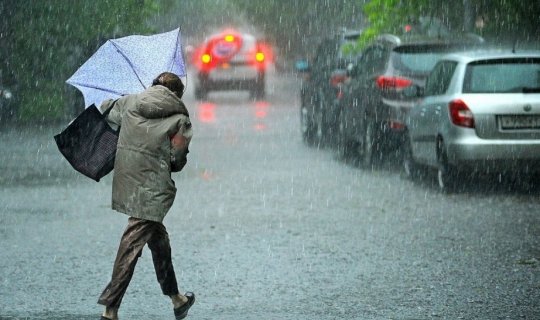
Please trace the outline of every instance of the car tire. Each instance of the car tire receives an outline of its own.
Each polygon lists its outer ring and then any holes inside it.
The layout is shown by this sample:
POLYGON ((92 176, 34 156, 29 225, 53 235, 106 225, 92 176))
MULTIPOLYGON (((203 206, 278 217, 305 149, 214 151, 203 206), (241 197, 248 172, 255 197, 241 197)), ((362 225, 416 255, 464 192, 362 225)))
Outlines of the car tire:
POLYGON ((457 192, 458 180, 458 172, 457 168, 449 163, 447 154, 445 150, 444 145, 441 140, 438 144, 438 154, 437 177, 437 182, 439 190, 440 191, 448 194, 457 192))
POLYGON ((321 96, 317 96, 317 97, 313 104, 312 125, 313 130, 312 131, 312 144, 321 147, 324 141, 326 132, 325 130, 324 113, 324 103, 321 96))
POLYGON ((265 78, 264 74, 260 75, 259 75, 255 81, 254 87, 252 89, 250 93, 252 98, 256 99, 257 100, 261 100, 265 98, 265 78))
POLYGON ((305 143, 310 146, 314 144, 314 129, 308 109, 308 108, 303 102, 300 109, 300 119, 301 125, 300 123, 302 138, 304 142, 305 143))
POLYGON ((337 144, 337 154, 340 159, 347 159, 351 155, 353 148, 354 143, 348 138, 345 128, 346 124, 345 114, 342 110, 339 114, 338 121, 337 144))
POLYGON ((406 178, 415 181, 420 179, 421 173, 421 168, 419 164, 414 160, 412 148, 409 137, 407 136, 405 141, 402 147, 402 175, 406 178))
POLYGON ((315 122, 315 131, 314 138, 317 145, 320 145, 324 138, 325 134, 324 122, 323 107, 322 102, 319 102, 319 108, 318 112, 316 112, 314 116, 315 122))
POLYGON ((367 169, 373 169, 374 161, 378 152, 378 148, 377 147, 379 138, 378 137, 377 129, 376 124, 374 121, 367 120, 364 129, 364 133, 362 138, 362 142, 359 147, 360 155, 359 164, 362 168, 367 169))
POLYGON ((208 96, 208 90, 205 88, 201 86, 199 86, 195 88, 195 98, 199 100, 206 100, 208 96))

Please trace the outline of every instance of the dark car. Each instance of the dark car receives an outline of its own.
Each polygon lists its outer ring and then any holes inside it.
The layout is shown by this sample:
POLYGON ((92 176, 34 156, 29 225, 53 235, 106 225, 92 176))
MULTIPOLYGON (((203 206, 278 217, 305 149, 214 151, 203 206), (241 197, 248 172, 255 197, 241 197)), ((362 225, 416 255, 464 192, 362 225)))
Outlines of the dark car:
POLYGON ((253 98, 265 98, 265 77, 267 68, 272 58, 271 47, 253 35, 232 30, 225 30, 224 32, 210 36, 194 53, 194 61, 197 68, 197 81, 195 85, 195 95, 197 99, 206 99, 209 91, 226 90, 248 90, 253 98))
POLYGON ((433 37, 418 35, 409 35, 401 37, 394 35, 381 35, 364 49, 359 63, 353 67, 350 73, 351 79, 344 88, 338 124, 339 132, 338 150, 341 156, 351 155, 357 157, 361 166, 370 167, 384 155, 394 151, 398 151, 404 139, 406 130, 405 121, 407 113, 418 102, 418 98, 405 94, 407 88, 414 88, 423 87, 427 76, 440 58, 447 53, 466 50, 476 45, 480 45, 484 41, 480 37, 468 35, 461 38, 457 36, 451 38, 433 37))
POLYGON ((321 41, 316 50, 314 55, 310 61, 300 61, 297 65, 297 70, 304 73, 304 80, 301 87, 300 96, 301 103, 300 110, 301 130, 304 141, 310 145, 319 144, 326 141, 337 133, 337 119, 339 114, 336 99, 340 99, 340 85, 347 75, 346 68, 349 63, 354 60, 355 55, 346 50, 347 45, 355 43, 361 34, 360 30, 344 32, 321 41))

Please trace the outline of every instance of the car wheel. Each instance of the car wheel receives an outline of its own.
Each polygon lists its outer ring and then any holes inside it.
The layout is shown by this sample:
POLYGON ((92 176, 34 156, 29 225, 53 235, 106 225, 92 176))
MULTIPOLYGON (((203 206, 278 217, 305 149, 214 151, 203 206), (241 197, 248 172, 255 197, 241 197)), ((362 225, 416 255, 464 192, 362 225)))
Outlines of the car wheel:
POLYGON ((264 75, 259 75, 255 81, 255 83, 251 93, 252 98, 259 100, 264 99, 265 97, 265 79, 264 75))
POLYGON ((195 98, 199 100, 206 100, 208 96, 208 90, 205 88, 201 86, 199 86, 195 88, 195 98))
POLYGON ((315 138, 318 144, 323 140, 324 136, 324 122, 323 118, 322 109, 318 109, 320 110, 315 114, 315 121, 316 125, 315 138))
POLYGON ((421 169, 419 164, 415 162, 412 151, 412 147, 408 136, 402 147, 402 168, 403 176, 408 179, 413 180, 418 180, 421 173, 421 169))
POLYGON ((438 155, 437 177, 438 187, 441 192, 446 193, 453 193, 457 190, 458 178, 458 171, 454 166, 449 163, 447 154, 444 148, 442 141, 438 143, 438 155))
POLYGON ((348 139, 345 128, 346 124, 345 115, 343 111, 339 113, 338 121, 337 144, 337 151, 339 158, 344 159, 348 158, 351 154, 353 143, 348 139))
POLYGON ((364 130, 364 134, 360 146, 360 167, 367 169, 371 169, 374 163, 374 159, 377 152, 377 135, 375 122, 367 120, 364 130))
POLYGON ((301 105, 300 112, 301 130, 303 141, 308 145, 312 145, 314 140, 314 130, 309 112, 307 107, 303 104, 301 105))

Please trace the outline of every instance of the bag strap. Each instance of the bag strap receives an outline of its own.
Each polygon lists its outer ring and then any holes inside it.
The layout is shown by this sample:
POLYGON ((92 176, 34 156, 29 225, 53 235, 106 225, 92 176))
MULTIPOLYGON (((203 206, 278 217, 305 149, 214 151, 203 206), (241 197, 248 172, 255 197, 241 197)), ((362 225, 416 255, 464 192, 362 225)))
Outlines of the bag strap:
POLYGON ((110 107, 106 110, 103 112, 103 116, 104 118, 107 117, 110 112, 115 105, 118 100, 117 98, 116 100, 114 100, 110 107))

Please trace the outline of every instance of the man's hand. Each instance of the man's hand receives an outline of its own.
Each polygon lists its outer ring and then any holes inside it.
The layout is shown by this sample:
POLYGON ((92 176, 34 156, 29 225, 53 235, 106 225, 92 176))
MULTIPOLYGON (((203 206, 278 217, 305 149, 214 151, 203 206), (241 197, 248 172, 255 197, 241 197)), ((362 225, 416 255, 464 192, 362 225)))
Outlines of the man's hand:
POLYGON ((187 155, 189 152, 188 146, 189 148, 190 139, 189 139, 178 133, 171 137, 171 172, 177 172, 181 171, 187 162, 187 155))

